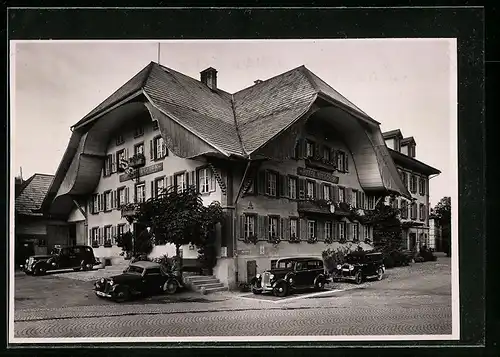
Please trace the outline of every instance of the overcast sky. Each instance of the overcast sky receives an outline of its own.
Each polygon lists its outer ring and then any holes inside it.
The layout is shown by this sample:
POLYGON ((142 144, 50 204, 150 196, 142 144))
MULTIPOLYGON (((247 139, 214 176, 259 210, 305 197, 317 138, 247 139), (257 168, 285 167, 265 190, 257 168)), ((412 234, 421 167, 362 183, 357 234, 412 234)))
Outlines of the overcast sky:
MULTIPOLYGON (((417 40, 388 40, 273 41, 214 41, 162 42, 160 60, 161 64, 198 79, 200 71, 210 66, 218 69, 218 87, 232 93, 251 85, 255 79, 266 79, 301 65, 305 66, 324 80, 374 119, 380 122, 382 131, 400 128, 404 136, 414 136, 417 144, 417 159, 441 170, 442 174, 430 181, 431 205, 435 204, 442 197, 452 195, 450 183, 456 176, 454 159, 451 150, 450 126, 456 115, 456 86, 449 84, 456 81, 456 51, 454 41, 441 39, 417 40)), ((36 173, 54 174, 65 150, 70 136, 70 127, 84 116, 151 61, 158 60, 158 45, 152 42, 53 42, 17 42, 11 54, 11 62, 15 67, 12 80, 14 89, 13 144, 13 167, 16 175, 21 167, 25 179, 36 173)))

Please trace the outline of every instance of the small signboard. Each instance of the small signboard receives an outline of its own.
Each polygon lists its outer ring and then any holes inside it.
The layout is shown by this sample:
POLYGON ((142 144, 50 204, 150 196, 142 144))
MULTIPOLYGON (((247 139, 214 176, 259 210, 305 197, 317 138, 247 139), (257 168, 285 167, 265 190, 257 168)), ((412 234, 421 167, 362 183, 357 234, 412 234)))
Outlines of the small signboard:
POLYGON ((237 254, 240 255, 248 255, 250 254, 250 250, 237 250, 237 254))
MULTIPOLYGON (((139 171, 138 175, 139 177, 148 175, 154 173, 159 172, 163 170, 163 163, 161 162, 148 166, 139 168, 139 171)), ((122 182, 129 180, 133 178, 135 174, 133 173, 125 173, 119 176, 119 181, 122 182)))
POLYGON ((325 172, 309 168, 298 167, 297 169, 297 173, 298 175, 308 177, 325 181, 331 182, 337 185, 339 181, 339 177, 327 172, 325 172))
POLYGON ((260 245, 259 250, 261 255, 265 255, 265 247, 264 245, 260 245))

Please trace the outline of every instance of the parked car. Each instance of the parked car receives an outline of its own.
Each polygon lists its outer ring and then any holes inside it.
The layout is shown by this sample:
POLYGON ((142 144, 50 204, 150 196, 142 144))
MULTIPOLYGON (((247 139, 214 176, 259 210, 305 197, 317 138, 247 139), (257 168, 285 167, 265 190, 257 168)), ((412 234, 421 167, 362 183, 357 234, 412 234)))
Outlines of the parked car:
POLYGON ((42 275, 52 270, 73 269, 74 271, 85 270, 93 270, 94 265, 98 263, 94 255, 93 249, 90 246, 80 245, 60 248, 54 248, 49 255, 34 255, 29 257, 26 261, 24 269, 26 274, 38 275, 42 275))
POLYGON ((95 294, 99 297, 108 298, 120 302, 125 301, 137 296, 148 296, 162 293, 173 294, 177 291, 177 289, 183 287, 182 278, 164 270, 161 265, 155 262, 145 261, 138 261, 130 264, 121 274, 107 278, 102 278, 95 282, 94 287, 95 294))
POLYGON ((266 292, 271 292, 276 296, 283 297, 295 290, 299 289, 314 288, 321 291, 329 280, 328 275, 325 273, 323 261, 319 258, 298 257, 277 260, 275 268, 257 275, 251 282, 252 290, 253 294, 260 294, 266 292))
POLYGON ((367 251, 357 251, 351 253, 346 256, 345 263, 338 265, 333 277, 333 281, 349 280, 353 281, 357 284, 361 284, 365 279, 374 278, 381 281, 385 272, 385 267, 383 263, 383 254, 379 252, 367 251))

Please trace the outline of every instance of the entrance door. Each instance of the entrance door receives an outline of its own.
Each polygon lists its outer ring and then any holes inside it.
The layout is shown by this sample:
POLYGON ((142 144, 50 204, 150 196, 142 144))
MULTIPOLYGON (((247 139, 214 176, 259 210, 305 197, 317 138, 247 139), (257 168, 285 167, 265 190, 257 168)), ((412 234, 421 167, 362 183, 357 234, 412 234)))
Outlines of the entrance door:
POLYGON ((249 260, 251 261, 247 261, 247 282, 250 282, 257 274, 257 265, 255 260, 249 260))
POLYGON ((409 237, 410 250, 414 250, 416 247, 416 233, 411 233, 410 232, 409 237))

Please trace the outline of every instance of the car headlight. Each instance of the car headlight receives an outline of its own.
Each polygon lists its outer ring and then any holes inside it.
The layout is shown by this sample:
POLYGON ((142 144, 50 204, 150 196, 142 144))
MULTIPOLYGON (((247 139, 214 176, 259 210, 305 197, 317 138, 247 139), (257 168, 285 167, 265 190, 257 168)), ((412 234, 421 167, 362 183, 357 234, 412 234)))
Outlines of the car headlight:
POLYGON ((349 268, 350 271, 354 270, 354 266, 352 265, 350 265, 349 268))
POLYGON ((101 278, 100 280, 101 284, 103 284, 105 280, 103 279, 105 278, 101 278))
POLYGON ((260 279, 261 275, 259 274, 257 274, 256 277, 258 279, 260 279))
POLYGON ((339 264, 337 266, 338 271, 339 270, 343 267, 339 264))
POLYGON ((270 280, 274 279, 274 274, 270 274, 270 280))
POLYGON ((290 284, 293 283, 293 278, 289 278, 289 282, 290 284))
POLYGON ((110 287, 111 285, 112 287, 114 283, 111 279, 109 282, 110 287))

